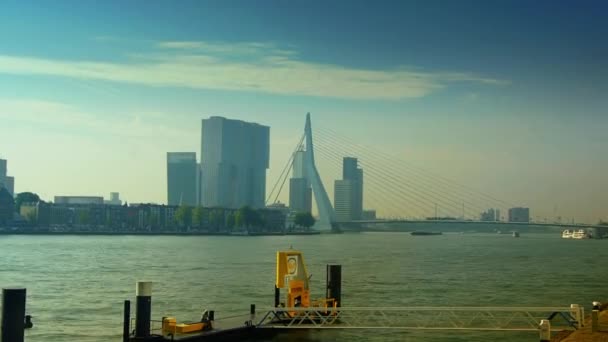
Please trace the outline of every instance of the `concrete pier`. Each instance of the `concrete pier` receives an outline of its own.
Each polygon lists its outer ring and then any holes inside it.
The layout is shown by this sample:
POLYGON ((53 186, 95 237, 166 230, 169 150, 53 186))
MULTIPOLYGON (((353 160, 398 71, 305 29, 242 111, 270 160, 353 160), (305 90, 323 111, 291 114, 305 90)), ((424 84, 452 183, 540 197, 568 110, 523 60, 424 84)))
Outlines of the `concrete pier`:
POLYGON ((608 342, 608 306, 604 305, 598 316, 598 329, 594 332, 592 321, 593 312, 588 315, 585 320, 584 327, 578 330, 570 332, 563 332, 556 334, 551 340, 551 342, 608 342))

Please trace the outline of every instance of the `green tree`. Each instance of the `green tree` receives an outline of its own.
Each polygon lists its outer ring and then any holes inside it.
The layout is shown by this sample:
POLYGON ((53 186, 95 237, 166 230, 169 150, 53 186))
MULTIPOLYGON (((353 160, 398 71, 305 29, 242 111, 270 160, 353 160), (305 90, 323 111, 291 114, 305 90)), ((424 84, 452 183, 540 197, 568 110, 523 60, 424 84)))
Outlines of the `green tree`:
POLYGON ((220 225, 220 213, 215 209, 211 209, 209 212, 208 216, 209 226, 212 231, 219 231, 220 225))
POLYGON ((315 219, 310 212, 301 212, 297 213, 294 219, 295 225, 303 227, 307 229, 305 230, 308 230, 314 225, 316 221, 315 219))
POLYGON ((244 206, 238 210, 235 214, 235 223, 237 227, 244 227, 251 231, 257 230, 263 228, 265 224, 265 220, 260 210, 256 210, 248 206, 244 206))
POLYGON ((184 205, 180 206, 179 206, 175 213, 175 219, 180 226, 183 227, 190 226, 192 223, 192 207, 184 205))
POLYGON ((245 223, 243 214, 241 210, 239 210, 235 212, 234 217, 235 222, 234 223, 237 228, 241 228, 243 227, 245 223))
POLYGON ((29 192, 18 193, 15 199, 15 208, 16 212, 20 213, 20 209, 23 203, 36 203, 40 201, 40 197, 37 194, 29 192))
POLYGON ((227 216, 226 221, 226 228, 230 231, 232 231, 234 229, 236 221, 236 216, 234 213, 230 212, 227 216))
POLYGON ((192 225, 195 227, 201 227, 202 225, 204 213, 205 211, 203 207, 195 207, 192 212, 192 225))

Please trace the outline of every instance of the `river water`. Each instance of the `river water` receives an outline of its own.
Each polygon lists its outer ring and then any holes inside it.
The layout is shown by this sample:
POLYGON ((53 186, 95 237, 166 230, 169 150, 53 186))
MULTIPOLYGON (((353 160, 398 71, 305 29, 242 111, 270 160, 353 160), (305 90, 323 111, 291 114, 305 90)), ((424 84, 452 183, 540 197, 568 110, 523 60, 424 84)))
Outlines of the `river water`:
MULTIPOLYGON (((335 235, 248 237, 199 236, 195 237, 163 236, 0 236, 0 287, 22 286, 28 288, 27 312, 33 316, 35 328, 26 332, 26 341, 120 341, 122 325, 122 302, 134 298, 136 280, 153 280, 153 319, 172 315, 183 321, 199 319, 203 308, 216 309, 216 317, 247 313, 252 302, 259 308, 273 306, 275 251, 292 247, 302 250, 312 278, 312 299, 324 296, 325 266, 329 262, 343 264, 343 306, 568 306, 573 303, 587 304, 608 297, 606 266, 608 251, 606 240, 563 240, 556 234, 524 234, 518 239, 508 235, 473 233, 432 236, 413 236, 403 233, 361 233, 335 235)), ((280 337, 276 340, 321 341, 347 340, 354 341, 537 341, 537 333, 500 333, 372 332, 352 331, 324 331, 280 337)))

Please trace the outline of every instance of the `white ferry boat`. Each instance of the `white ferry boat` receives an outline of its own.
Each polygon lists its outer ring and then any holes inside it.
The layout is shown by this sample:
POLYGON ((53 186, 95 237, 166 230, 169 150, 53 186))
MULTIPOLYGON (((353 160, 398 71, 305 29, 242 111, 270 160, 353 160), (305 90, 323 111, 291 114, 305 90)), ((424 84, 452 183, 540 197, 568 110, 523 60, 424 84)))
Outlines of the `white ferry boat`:
POLYGON ((567 229, 562 232, 562 238, 564 238, 568 239, 573 238, 573 235, 574 231, 571 231, 567 229))
POLYGON ((575 239, 589 239, 590 237, 590 235, 583 229, 579 229, 578 231, 574 232, 573 231, 572 238, 575 239))

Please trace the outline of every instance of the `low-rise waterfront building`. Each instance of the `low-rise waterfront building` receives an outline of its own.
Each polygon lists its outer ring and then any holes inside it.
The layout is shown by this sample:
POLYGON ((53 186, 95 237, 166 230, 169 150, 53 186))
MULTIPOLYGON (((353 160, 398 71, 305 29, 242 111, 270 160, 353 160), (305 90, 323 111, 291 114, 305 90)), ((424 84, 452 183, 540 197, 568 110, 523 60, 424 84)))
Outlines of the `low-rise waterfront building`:
POLYGON ((94 204, 103 205, 104 201, 103 197, 99 196, 54 196, 54 204, 70 205, 70 204, 74 205, 78 204, 79 205, 85 205, 94 204))

